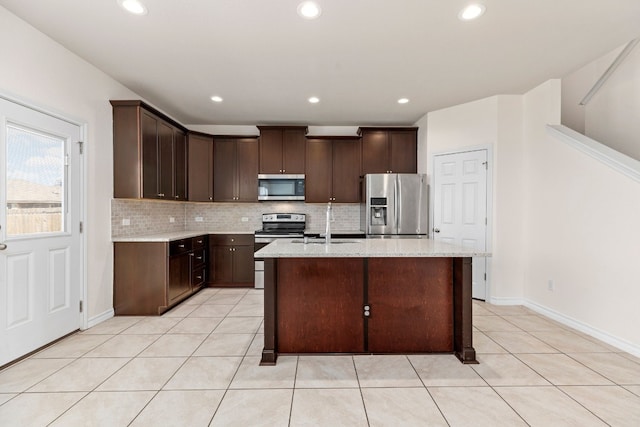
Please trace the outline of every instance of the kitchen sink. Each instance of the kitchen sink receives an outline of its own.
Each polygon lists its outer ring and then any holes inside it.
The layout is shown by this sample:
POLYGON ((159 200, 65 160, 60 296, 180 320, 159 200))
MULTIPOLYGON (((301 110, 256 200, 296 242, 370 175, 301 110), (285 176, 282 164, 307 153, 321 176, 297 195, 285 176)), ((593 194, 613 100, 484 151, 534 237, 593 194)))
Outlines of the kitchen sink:
MULTIPOLYGON (((319 238, 309 238, 305 243, 305 240, 299 239, 295 239, 291 241, 291 243, 302 244, 326 244, 325 239, 319 238)), ((339 244, 354 243, 358 243, 358 242, 354 240, 336 239, 331 239, 330 244, 339 244)))

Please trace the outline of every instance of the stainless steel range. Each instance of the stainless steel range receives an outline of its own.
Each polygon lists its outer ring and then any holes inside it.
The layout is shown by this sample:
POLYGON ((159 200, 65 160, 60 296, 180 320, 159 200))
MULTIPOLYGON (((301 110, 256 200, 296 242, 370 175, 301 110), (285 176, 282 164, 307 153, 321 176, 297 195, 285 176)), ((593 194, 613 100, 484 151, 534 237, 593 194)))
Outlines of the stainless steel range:
MULTIPOLYGON (((270 243, 278 239, 287 238, 303 238, 306 225, 306 215, 299 213, 269 213, 262 215, 262 229, 255 231, 254 248, 254 252, 260 249, 270 243)), ((255 259, 255 288, 264 288, 264 259, 255 259)))

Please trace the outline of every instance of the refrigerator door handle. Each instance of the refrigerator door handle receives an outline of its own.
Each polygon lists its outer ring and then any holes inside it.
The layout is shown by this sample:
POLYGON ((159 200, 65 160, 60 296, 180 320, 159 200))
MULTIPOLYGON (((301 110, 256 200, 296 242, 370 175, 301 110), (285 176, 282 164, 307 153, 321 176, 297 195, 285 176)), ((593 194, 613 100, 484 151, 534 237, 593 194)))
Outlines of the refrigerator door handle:
POLYGON ((395 196, 396 194, 395 201, 395 217, 394 234, 399 234, 400 230, 399 228, 400 224, 400 218, 402 213, 401 210, 402 202, 401 181, 396 174, 395 181, 395 196))

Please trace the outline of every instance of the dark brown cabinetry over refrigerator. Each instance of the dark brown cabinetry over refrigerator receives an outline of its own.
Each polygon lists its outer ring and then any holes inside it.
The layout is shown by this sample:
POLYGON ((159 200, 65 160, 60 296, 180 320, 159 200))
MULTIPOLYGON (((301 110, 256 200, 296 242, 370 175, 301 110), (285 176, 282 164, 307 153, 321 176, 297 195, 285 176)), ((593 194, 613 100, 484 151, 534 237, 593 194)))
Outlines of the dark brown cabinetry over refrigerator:
POLYGON ((392 128, 360 127, 357 132, 362 136, 362 174, 381 173, 417 173, 417 127, 401 128, 392 128))
POLYGON ((156 315, 161 314, 173 306, 199 290, 206 283, 207 235, 167 242, 114 242, 114 307, 116 315, 156 315))
POLYGON ((254 234, 216 234, 209 236, 209 251, 208 270, 210 271, 209 284, 216 286, 245 287, 253 287, 254 283, 254 234))
POLYGON ((306 164, 305 201, 311 203, 324 203, 328 202, 349 203, 358 203, 360 198, 360 177, 361 173, 360 162, 360 138, 346 137, 342 138, 336 137, 315 137, 307 139, 306 158, 306 164))
POLYGON ((307 130, 307 126, 258 126, 260 133, 259 151, 260 161, 259 174, 301 174, 305 173, 305 137, 307 130))
POLYGON ((254 137, 220 137, 214 136, 214 177, 213 181, 214 189, 213 196, 215 202, 258 202, 257 190, 258 186, 258 139, 254 137))
POLYGON ((113 107, 114 163, 114 198, 141 198, 175 200, 187 200, 187 160, 186 129, 168 117, 140 101, 110 101, 113 107))
POLYGON ((213 159, 213 136, 191 132, 188 135, 188 184, 188 200, 198 202, 210 202, 214 201, 213 194, 213 172, 214 168, 213 159))

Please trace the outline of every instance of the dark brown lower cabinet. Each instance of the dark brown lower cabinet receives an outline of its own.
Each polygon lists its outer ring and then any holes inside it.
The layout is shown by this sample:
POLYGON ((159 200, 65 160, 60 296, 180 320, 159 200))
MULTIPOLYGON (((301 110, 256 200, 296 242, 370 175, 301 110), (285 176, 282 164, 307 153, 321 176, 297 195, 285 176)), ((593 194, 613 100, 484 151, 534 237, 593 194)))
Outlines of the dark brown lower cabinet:
POLYGON ((368 320, 368 351, 376 353, 448 352, 453 351, 453 305, 452 258, 369 258, 368 263, 368 301, 371 314, 368 320))
POLYGON ((214 286, 243 287, 252 287, 254 284, 254 277, 255 273, 253 253, 254 253, 254 238, 253 234, 215 234, 209 236, 209 252, 208 269, 210 273, 207 285, 214 286))
POLYGON ((333 259, 319 258, 284 258, 278 260, 278 293, 277 316, 278 343, 279 351, 285 353, 315 353, 319 352, 340 353, 357 353, 365 351, 364 332, 364 322, 362 313, 363 301, 363 260, 358 258, 337 258, 333 259))
POLYGON ((116 315, 158 315, 163 313, 196 292, 204 285, 206 278, 206 258, 207 236, 195 237, 169 242, 114 242, 114 309, 116 315))

